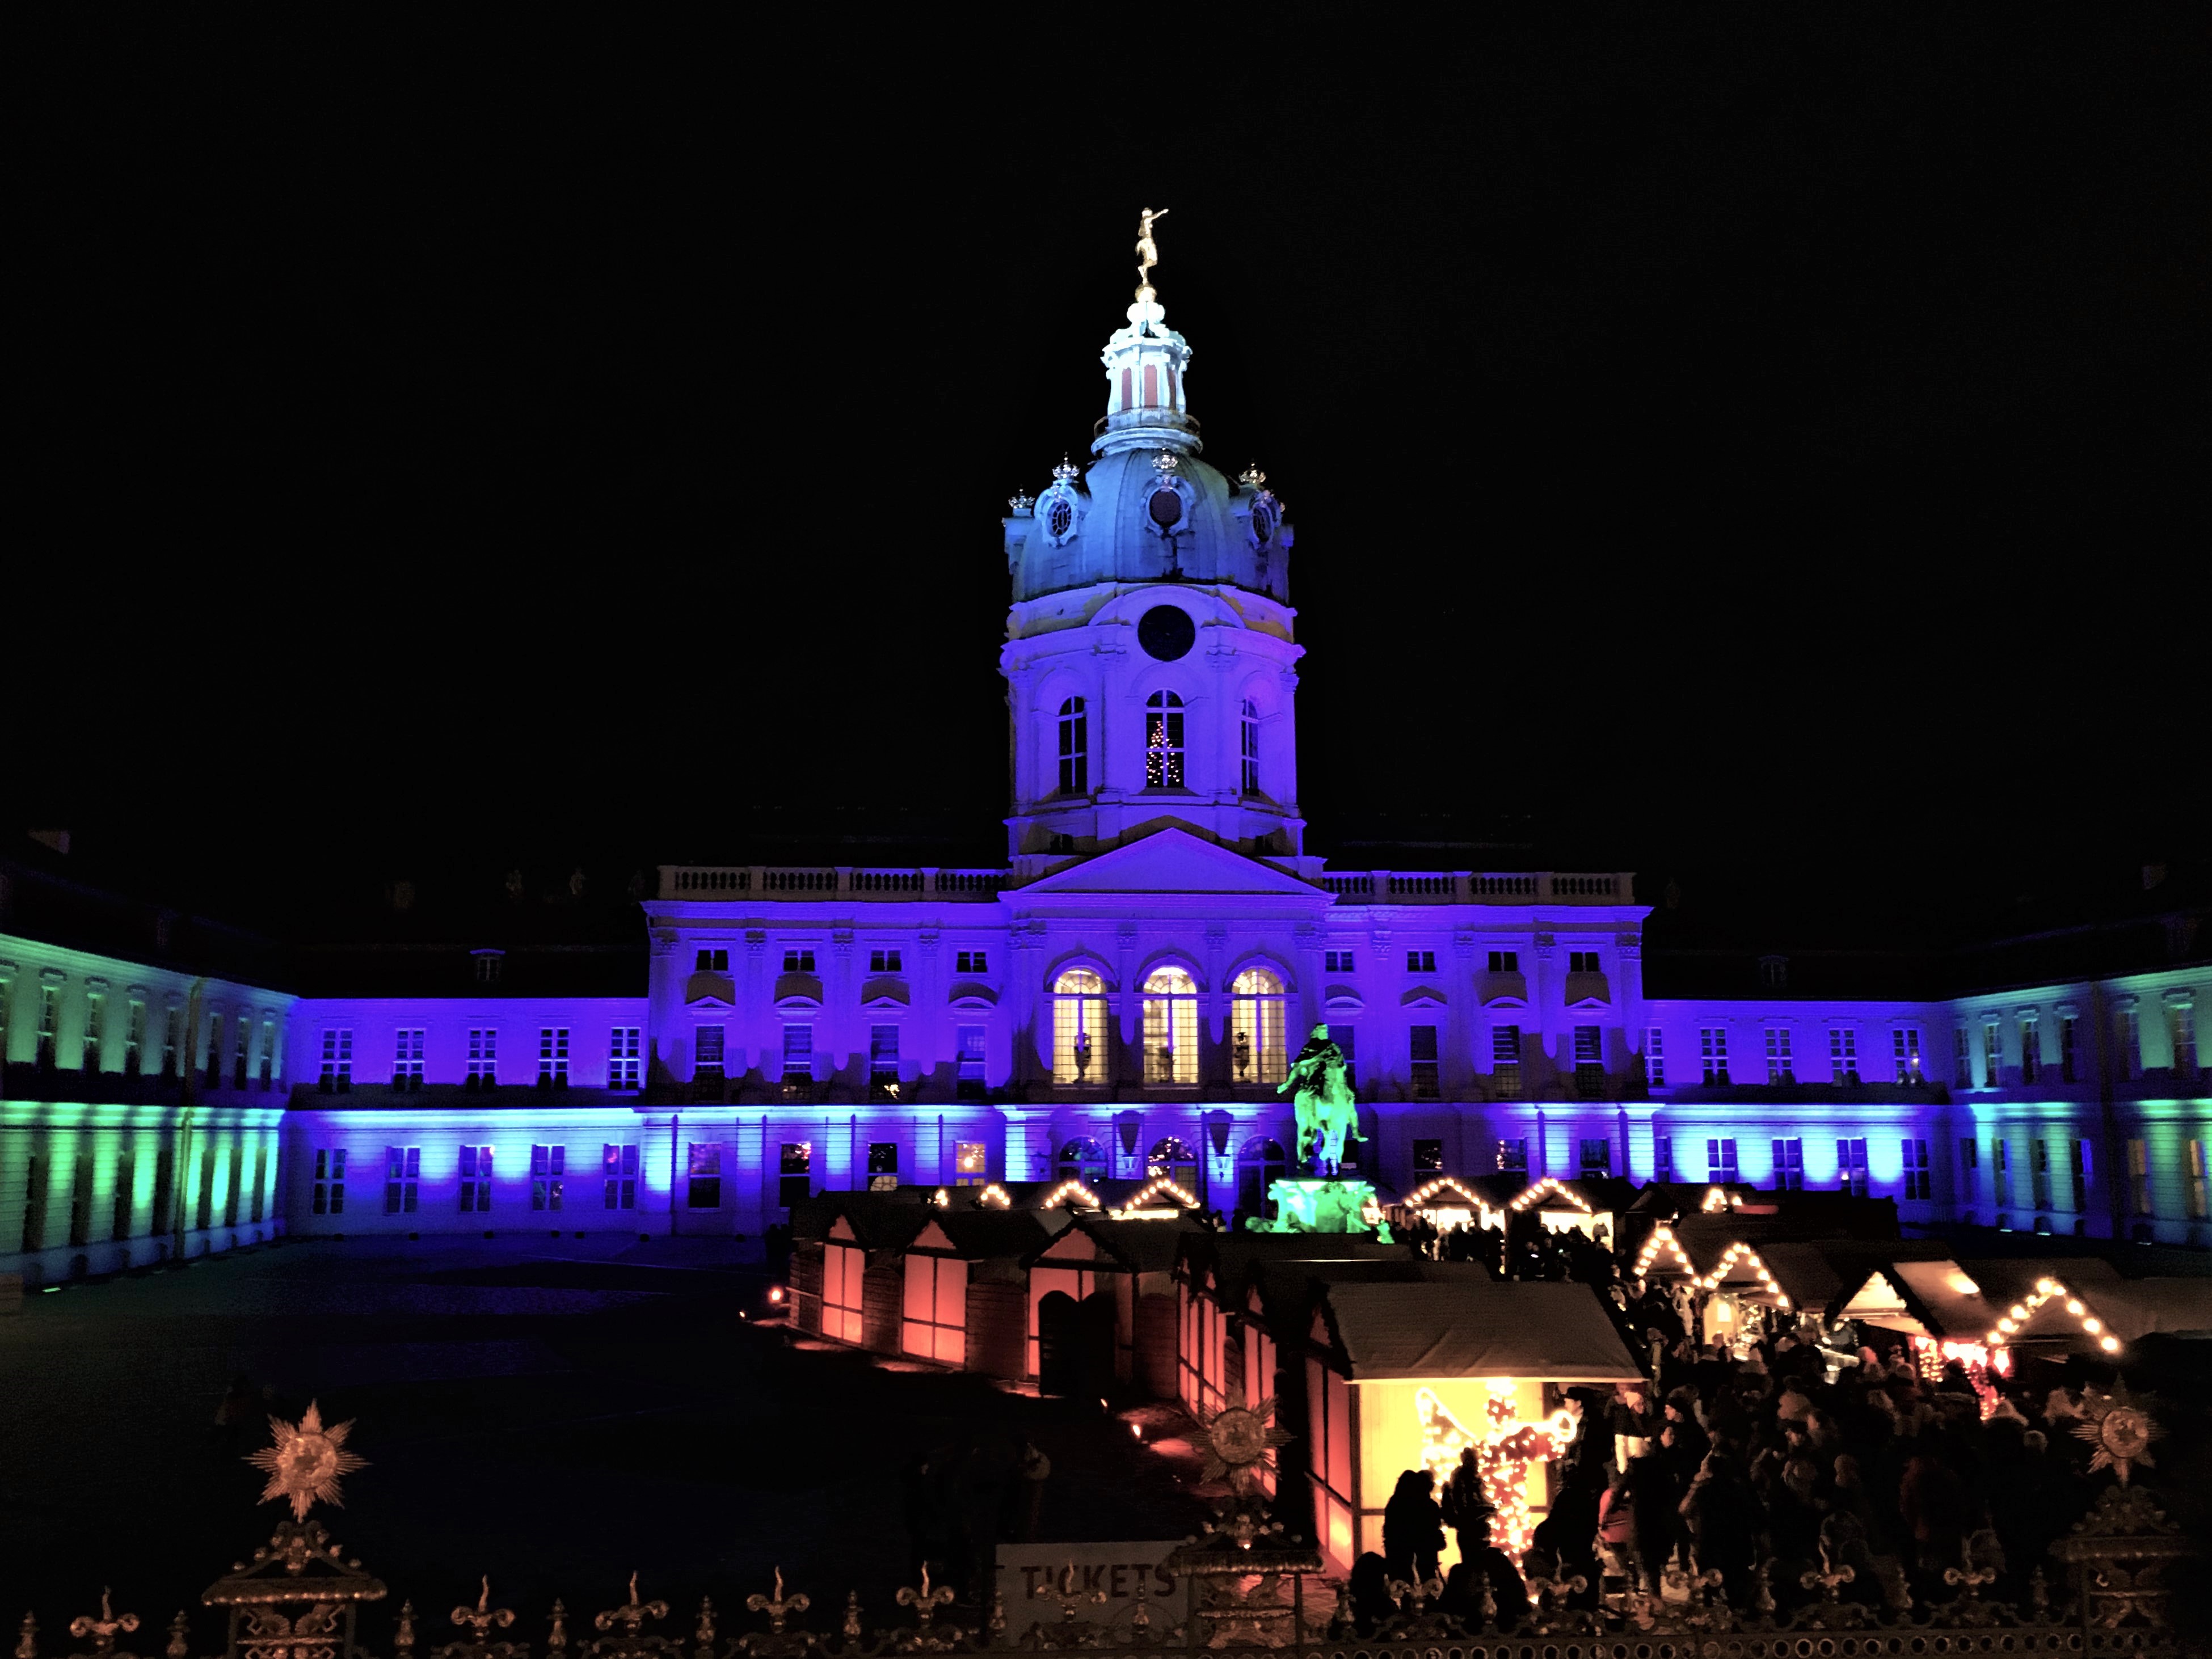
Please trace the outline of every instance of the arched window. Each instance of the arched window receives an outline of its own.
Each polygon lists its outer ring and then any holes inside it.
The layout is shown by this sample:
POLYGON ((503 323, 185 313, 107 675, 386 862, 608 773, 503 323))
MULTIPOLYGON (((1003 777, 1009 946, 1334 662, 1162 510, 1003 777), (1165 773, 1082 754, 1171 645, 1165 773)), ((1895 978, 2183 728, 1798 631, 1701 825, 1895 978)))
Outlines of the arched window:
POLYGON ((1103 981, 1096 970, 1073 968, 1058 975, 1052 994, 1054 1020, 1054 1081, 1061 1085, 1104 1081, 1105 1077, 1107 1016, 1103 981))
POLYGON ((1098 1141, 1086 1137, 1070 1139, 1060 1147, 1055 1168, 1055 1179, 1060 1181, 1075 1179, 1091 1186, 1106 1177, 1108 1163, 1105 1152, 1098 1141))
POLYGON ((1144 1079, 1149 1084, 1196 1084, 1198 1066, 1197 1000, 1195 985, 1189 974, 1177 966, 1158 968, 1146 981, 1143 1002, 1144 1079))
POLYGON ((1185 1143, 1175 1137, 1164 1137, 1151 1148, 1147 1162, 1147 1176, 1153 1179, 1164 1176, 1172 1180, 1185 1192, 1194 1197, 1198 1195, 1198 1158, 1185 1143))
POLYGON ((1273 1214, 1267 1195, 1273 1182, 1285 1176, 1289 1166, 1282 1144, 1272 1138, 1259 1135, 1245 1141, 1237 1152, 1237 1208, 1248 1216, 1273 1214))
POLYGON ((1239 974, 1232 982, 1231 1049, 1231 1073, 1237 1083, 1280 1083, 1286 1074, 1285 1044, 1285 999, 1281 981, 1273 972, 1262 968, 1250 968, 1239 974))
POLYGON ((1260 793, 1259 740, 1260 737, 1260 718, 1258 710, 1253 700, 1246 699, 1242 702, 1240 719, 1240 788, 1242 794, 1251 795, 1260 793))
POLYGON ((1180 787, 1184 786, 1184 720, 1182 699, 1172 691, 1159 690, 1147 700, 1146 721, 1146 771, 1147 787, 1180 787))
POLYGON ((1059 708, 1058 721, 1059 793, 1064 796, 1087 793, 1087 720, 1085 699, 1079 696, 1067 698, 1059 708))

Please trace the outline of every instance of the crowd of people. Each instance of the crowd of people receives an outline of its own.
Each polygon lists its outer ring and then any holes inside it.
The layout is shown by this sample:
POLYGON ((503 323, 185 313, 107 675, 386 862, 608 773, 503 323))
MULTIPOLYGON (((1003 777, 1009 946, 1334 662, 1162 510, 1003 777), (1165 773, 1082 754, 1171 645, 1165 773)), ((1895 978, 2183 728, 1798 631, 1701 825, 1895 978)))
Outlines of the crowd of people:
POLYGON ((2033 1571, 2051 1567, 2047 1549, 2090 1506, 2089 1447, 2072 1434, 2080 1401, 2062 1388, 2040 1400, 1980 1392, 1956 1361, 1930 1381, 1901 1344, 1839 1352, 1796 1330, 1778 1329, 1730 1349, 1693 1341, 1668 1297, 1641 1287, 1616 1304, 1626 1323, 1652 1338, 1659 1359, 1655 1386, 1568 1391, 1578 1431, 1555 1471, 1547 1507, 1519 1562, 1492 1543, 1492 1519, 1469 1453, 1440 1488, 1426 1469, 1404 1473, 1385 1512, 1382 1553, 1361 1557, 1349 1583, 1353 1619, 1369 1627, 1394 1610, 1393 1584, 1426 1585, 1436 1579, 1448 1529, 1457 1535, 1461 1559, 1442 1580, 1443 1610, 1475 1621, 1486 1584, 1501 1628, 1526 1615, 1529 1584, 1548 1584, 1564 1605, 1595 1607, 1605 1595, 1683 1593, 1692 1577, 1717 1573, 1719 1592, 1741 1613, 1759 1605, 1762 1583, 1780 1614, 1826 1593, 1819 1574, 1850 1575, 1834 1587, 1843 1599, 1900 1610, 1960 1595, 1948 1569, 1992 1575, 1975 1588, 1987 1598, 2028 1606, 2033 1571))

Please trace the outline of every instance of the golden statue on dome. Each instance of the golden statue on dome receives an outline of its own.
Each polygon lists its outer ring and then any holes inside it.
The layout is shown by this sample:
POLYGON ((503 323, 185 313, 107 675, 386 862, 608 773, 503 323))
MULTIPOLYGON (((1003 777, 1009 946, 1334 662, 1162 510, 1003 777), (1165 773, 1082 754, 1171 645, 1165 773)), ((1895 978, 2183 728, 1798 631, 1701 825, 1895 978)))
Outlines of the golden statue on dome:
POLYGON ((1136 296, 1140 301, 1151 301, 1155 296, 1149 278, 1149 271, 1158 264, 1158 253, 1152 227, 1158 218, 1166 216, 1170 210, 1155 210, 1146 208, 1140 212, 1139 234, 1134 248, 1139 259, 1139 286, 1136 296))

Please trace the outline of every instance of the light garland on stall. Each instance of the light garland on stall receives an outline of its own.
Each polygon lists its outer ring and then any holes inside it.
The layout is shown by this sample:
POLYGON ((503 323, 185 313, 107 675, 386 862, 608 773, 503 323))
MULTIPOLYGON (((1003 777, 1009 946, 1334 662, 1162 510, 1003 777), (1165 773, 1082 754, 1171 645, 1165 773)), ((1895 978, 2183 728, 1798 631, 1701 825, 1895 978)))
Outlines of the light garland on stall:
POLYGON ((1057 1207, 1072 1197, 1079 1199, 1085 1206, 1095 1209, 1102 1207, 1098 1198, 1078 1179, 1071 1178, 1062 1182, 1044 1200, 1041 1207, 1047 1209, 1057 1207))
POLYGON ((1566 1188, 1558 1177, 1546 1176, 1513 1198, 1508 1207, 1517 1213, 1533 1206, 1547 1192, 1557 1193, 1585 1215, 1595 1214, 1591 1206, 1578 1195, 1566 1188))
POLYGON ((1164 1192, 1188 1210, 1198 1207, 1198 1199, 1183 1188, 1170 1177, 1161 1176, 1154 1179, 1137 1193, 1124 1208, 1131 1211, 1142 1207, 1152 1199, 1164 1192))
POLYGON ((1008 1208, 1012 1207, 1012 1199, 1004 1188, 995 1182, 986 1185, 978 1194, 976 1201, 979 1206, 1008 1208))
POLYGON ((1700 1207, 1705 1213, 1719 1212, 1738 1206, 1740 1200, 1734 1199, 1721 1187, 1714 1186, 1709 1188, 1700 1207))
POLYGON ((1488 1378, 1485 1426, 1479 1435, 1462 1424, 1431 1388, 1418 1389, 1414 1403, 1423 1430, 1422 1462, 1442 1484, 1458 1468, 1462 1451, 1473 1448, 1484 1497, 1493 1509, 1490 1541, 1517 1560, 1528 1547, 1533 1531, 1527 1496, 1527 1480, 1531 1465, 1559 1456, 1574 1438, 1576 1419, 1563 1407, 1535 1424, 1522 1423, 1517 1411, 1518 1383, 1513 1378, 1488 1378))
POLYGON ((2052 1298, 2065 1297, 2065 1311, 2076 1319, 2084 1333, 2096 1339, 2100 1347, 2106 1353, 2117 1353, 2123 1344, 2088 1308, 2059 1280, 2047 1277, 2038 1280, 2033 1292, 2021 1302, 2014 1304, 1984 1339, 1991 1349, 2001 1349, 2019 1334, 2036 1311, 2052 1298))
POLYGON ((1471 1206, 1481 1207, 1482 1200, 1455 1178, 1449 1176, 1439 1176, 1421 1186, 1405 1201, 1408 1208, 1425 1207, 1438 1193, 1448 1189, 1455 1193, 1471 1206))
POLYGON ((1662 1247, 1670 1249, 1682 1274, 1693 1279, 1698 1277, 1695 1268, 1668 1225, 1659 1224, 1642 1248, 1636 1263, 1635 1273, 1638 1277, 1648 1276, 1651 1266, 1662 1247))
POLYGON ((1782 1291, 1756 1250, 1747 1243, 1739 1241, 1729 1244, 1715 1270, 1710 1274, 1699 1277, 1697 1281, 1700 1287, 1707 1291, 1716 1290, 1722 1285, 1740 1259, 1747 1259, 1759 1277, 1760 1289, 1774 1296, 1780 1309, 1786 1310, 1791 1306, 1790 1298, 1782 1291))

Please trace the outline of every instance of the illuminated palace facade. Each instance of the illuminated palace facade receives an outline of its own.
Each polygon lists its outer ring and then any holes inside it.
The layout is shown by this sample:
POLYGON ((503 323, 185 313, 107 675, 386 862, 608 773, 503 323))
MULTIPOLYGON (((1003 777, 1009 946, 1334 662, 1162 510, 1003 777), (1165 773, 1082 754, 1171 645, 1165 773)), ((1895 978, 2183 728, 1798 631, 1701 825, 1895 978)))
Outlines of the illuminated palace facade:
POLYGON ((1291 528, 1260 473, 1231 478, 1206 460, 1188 406, 1190 350, 1146 288, 1103 354, 1109 398, 1083 468, 1063 463, 1040 495, 1014 497, 1002 530, 1013 592, 1000 659, 1012 722, 1012 806, 1004 861, 986 866, 665 866, 642 909, 646 969, 615 994, 532 988, 488 948, 459 954, 448 983, 362 997, 293 996, 285 976, 213 978, 178 957, 43 934, 25 894, 0 886, 0 1270, 48 1281, 289 1233, 586 1232, 755 1236, 823 1188, 1169 1174, 1224 1214, 1256 1210, 1294 1140, 1279 1083, 1309 1031, 1324 1025, 1351 1059, 1361 1105, 1360 1173, 1401 1197, 1437 1178, 1500 1170, 1850 1188, 1897 1200, 1901 1218, 2212 1245, 2203 1156, 2212 1122, 2194 1031, 2212 972, 2186 928, 2157 966, 1936 1000, 1820 999, 1770 974, 1717 996, 1651 995, 1644 979, 1644 908, 1620 871, 1344 869, 1307 852, 1298 801, 1291 528))

